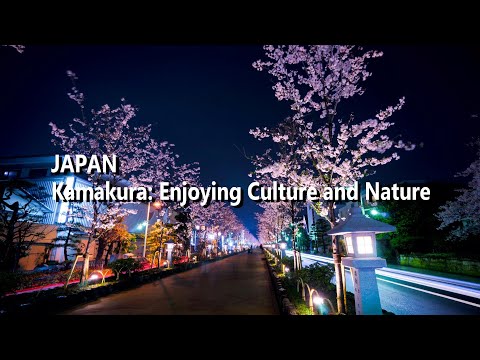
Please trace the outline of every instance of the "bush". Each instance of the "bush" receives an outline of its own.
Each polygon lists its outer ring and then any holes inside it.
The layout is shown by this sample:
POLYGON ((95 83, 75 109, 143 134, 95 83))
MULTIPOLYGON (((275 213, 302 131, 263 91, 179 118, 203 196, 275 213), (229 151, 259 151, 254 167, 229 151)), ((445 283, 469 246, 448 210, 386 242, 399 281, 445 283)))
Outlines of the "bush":
POLYGON ((281 264, 283 264, 291 270, 295 269, 294 268, 294 260, 293 256, 289 257, 286 256, 281 259, 281 264))
POLYGON ((335 287, 331 282, 334 275, 334 267, 330 264, 326 265, 322 265, 318 263, 314 263, 294 273, 295 278, 302 278, 304 282, 309 284, 312 287, 316 289, 322 291, 326 291, 331 290, 335 287))
POLYGON ((125 271, 128 272, 128 275, 131 276, 131 273, 141 269, 142 265, 140 261, 136 259, 132 258, 128 258, 126 259, 119 259, 114 261, 109 264, 109 266, 116 274, 116 279, 118 280, 121 273, 125 271))
POLYGON ((0 272, 0 297, 10 292, 17 290, 17 286, 18 287, 22 277, 20 274, 16 273, 8 272, 2 272, 4 271, 0 272))

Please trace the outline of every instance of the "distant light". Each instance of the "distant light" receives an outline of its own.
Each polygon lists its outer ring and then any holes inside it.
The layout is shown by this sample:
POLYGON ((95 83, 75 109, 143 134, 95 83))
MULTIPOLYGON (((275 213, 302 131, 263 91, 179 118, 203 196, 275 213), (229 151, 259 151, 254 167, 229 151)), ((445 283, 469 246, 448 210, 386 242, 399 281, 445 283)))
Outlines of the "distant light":
POLYGON ((375 215, 374 216, 379 214, 379 212, 375 209, 373 209, 370 211, 371 215, 375 215))
POLYGON ((219 237, 220 235, 221 237, 221 232, 220 231, 217 233, 219 237))
POLYGON ((313 302, 316 306, 317 305, 323 304, 324 300, 323 298, 316 296, 313 298, 313 302))
POLYGON ((195 227, 197 231, 200 230, 200 226, 198 225, 195 227))
POLYGON ((286 274, 288 272, 291 270, 287 267, 286 266, 284 270, 286 274))
POLYGON ((93 274, 90 276, 90 280, 95 280, 99 279, 99 276, 97 274, 93 274))

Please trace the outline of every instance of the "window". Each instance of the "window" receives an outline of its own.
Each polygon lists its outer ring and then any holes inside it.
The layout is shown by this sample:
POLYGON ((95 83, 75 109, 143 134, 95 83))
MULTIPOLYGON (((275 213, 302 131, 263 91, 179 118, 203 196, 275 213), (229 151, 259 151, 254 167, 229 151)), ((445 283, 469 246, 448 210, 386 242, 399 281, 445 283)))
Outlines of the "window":
POLYGON ((347 250, 348 254, 354 254, 354 250, 351 236, 346 236, 345 238, 347 245, 347 250))
POLYGON ((371 236, 356 236, 358 251, 359 254, 373 254, 373 247, 372 240, 371 236))

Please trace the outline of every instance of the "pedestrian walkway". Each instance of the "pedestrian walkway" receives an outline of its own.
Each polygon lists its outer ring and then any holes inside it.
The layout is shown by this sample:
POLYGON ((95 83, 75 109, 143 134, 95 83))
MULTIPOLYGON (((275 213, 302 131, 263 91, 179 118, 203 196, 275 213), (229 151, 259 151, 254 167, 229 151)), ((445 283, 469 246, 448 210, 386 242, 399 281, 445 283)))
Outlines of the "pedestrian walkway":
POLYGON ((144 285, 138 288, 110 295, 93 302, 71 309, 63 314, 84 315, 106 314, 117 315, 145 315, 149 314, 162 315, 256 315, 274 315, 279 313, 265 261, 261 259, 264 254, 257 248, 252 254, 243 253, 218 261, 144 285))

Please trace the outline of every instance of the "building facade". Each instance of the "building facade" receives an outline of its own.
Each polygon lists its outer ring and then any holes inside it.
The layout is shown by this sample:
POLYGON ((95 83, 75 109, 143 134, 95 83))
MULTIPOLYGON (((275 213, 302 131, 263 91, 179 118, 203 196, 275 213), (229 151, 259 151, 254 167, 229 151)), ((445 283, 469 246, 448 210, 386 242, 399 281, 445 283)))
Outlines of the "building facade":
MULTIPOLYGON (((14 180, 22 180, 34 185, 29 190, 29 195, 34 199, 29 206, 33 206, 42 214, 40 223, 46 226, 45 237, 33 243, 26 257, 21 258, 19 265, 22 270, 31 270, 42 264, 47 260, 61 263, 67 260, 73 260, 77 253, 74 249, 68 249, 66 260, 62 239, 66 237, 65 224, 71 220, 69 216, 70 210, 73 205, 67 201, 53 201, 53 183, 66 184, 74 188, 91 187, 90 183, 85 179, 75 174, 52 174, 51 170, 55 165, 55 156, 51 156, 8 157, 0 158, 0 181, 5 183, 14 180)), ((174 214, 166 209, 162 211, 151 210, 147 220, 147 204, 125 203, 125 207, 137 212, 128 216, 124 221, 129 232, 138 235, 136 255, 140 256, 144 247, 143 236, 146 226, 151 226, 158 220, 169 223, 174 221, 174 214)), ((98 248, 97 244, 91 244, 89 250, 90 258, 94 258, 98 248)), ((86 218, 79 218, 75 221, 86 227, 90 226, 86 218)), ((22 201, 21 197, 12 197, 8 202, 22 201)), ((82 236, 80 242, 86 243, 88 237, 82 236)), ((88 202, 80 205, 88 206, 88 202)))

